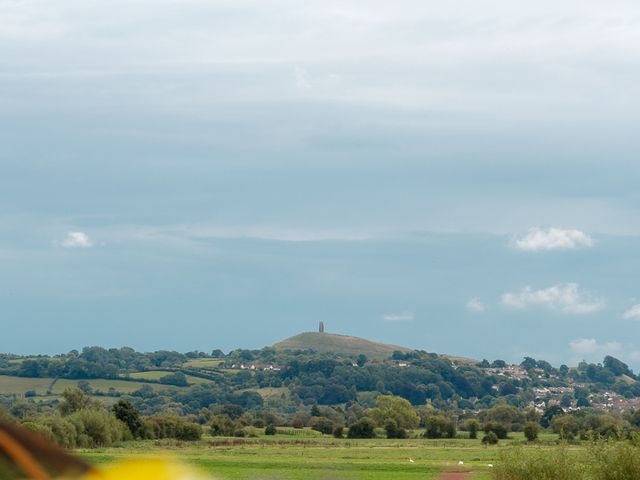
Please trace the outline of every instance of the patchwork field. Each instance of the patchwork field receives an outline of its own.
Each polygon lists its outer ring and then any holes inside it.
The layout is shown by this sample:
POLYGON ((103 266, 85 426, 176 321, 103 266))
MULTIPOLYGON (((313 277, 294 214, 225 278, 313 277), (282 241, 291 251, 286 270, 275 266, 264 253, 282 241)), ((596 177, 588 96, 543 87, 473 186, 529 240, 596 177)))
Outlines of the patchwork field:
MULTIPOLYGON (((78 380, 74 380, 46 378, 28 378, 0 375, 0 392, 4 394, 11 394, 24 395, 26 392, 33 391, 39 396, 46 395, 50 389, 52 395, 58 395, 68 388, 75 388, 78 384, 78 380)), ((129 393, 139 389, 146 384, 155 390, 170 388, 178 388, 164 385, 122 380, 104 379, 93 379, 87 381, 93 390, 107 393, 111 387, 118 392, 123 393, 129 393)), ((192 377, 196 380, 203 380, 192 377)))

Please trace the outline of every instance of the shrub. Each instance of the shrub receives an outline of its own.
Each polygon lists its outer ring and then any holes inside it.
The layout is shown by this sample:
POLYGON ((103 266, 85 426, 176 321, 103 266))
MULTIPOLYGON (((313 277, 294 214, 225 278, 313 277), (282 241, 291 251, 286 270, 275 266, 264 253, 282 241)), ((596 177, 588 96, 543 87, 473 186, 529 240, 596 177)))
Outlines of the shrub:
POLYGON ((538 423, 529 421, 525 425, 524 430, 524 434, 527 440, 531 442, 537 439, 540 428, 538 423))
POLYGON ((473 419, 471 419, 466 421, 464 425, 466 429, 469 433, 469 438, 472 439, 476 439, 479 428, 479 424, 477 420, 473 419))
POLYGON ((123 400, 119 400, 113 407, 112 409, 116 418, 124 423, 129 429, 135 438, 139 438, 143 437, 143 422, 138 411, 133 406, 129 401, 123 400))
POLYGON ((267 425, 265 428, 265 432, 264 430, 265 435, 276 435, 277 431, 277 427, 276 429, 275 425, 267 425))
POLYGON ((338 425, 334 428, 333 432, 333 436, 336 438, 342 438, 343 436, 344 427, 342 425, 338 425))
MULTIPOLYGON (((565 447, 561 446, 551 449, 511 448, 501 452, 500 459, 493 471, 496 480, 586 480, 588 471, 590 467, 573 453, 568 451, 565 447)), ((632 477, 615 477, 619 478, 636 478, 632 477)))
POLYGON ((201 439, 202 433, 202 429, 200 425, 195 423, 184 421, 176 431, 175 438, 179 440, 190 441, 196 441, 201 439))
POLYGON ((451 419, 441 416, 430 416, 425 423, 426 430, 424 434, 424 438, 430 438, 434 439, 439 438, 454 438, 456 434, 455 423, 451 419))
POLYGON ((370 419, 365 417, 352 424, 349 428, 347 435, 348 438, 356 439, 359 438, 375 438, 375 423, 370 419))
POLYGON ((493 445, 497 444, 499 440, 498 437, 495 432, 491 431, 487 432, 489 433, 486 433, 482 440, 482 443, 486 445, 493 445))
POLYGON ((504 424, 498 423, 489 422, 485 424, 484 429, 485 434, 492 432, 496 435, 498 439, 506 439, 508 435, 508 430, 504 424))
POLYGON ((210 431, 213 436, 233 436, 235 431, 237 427, 236 423, 227 415, 221 414, 213 417, 210 424, 211 429, 210 431))
POLYGON ((407 433, 405 429, 401 427, 398 427, 397 423, 393 419, 389 419, 386 423, 384 428, 386 433, 387 438, 392 439, 402 439, 407 438, 407 433))
POLYGON ((168 414, 162 414, 146 418, 145 429, 151 432, 150 437, 159 439, 164 438, 173 438, 181 440, 197 440, 201 438, 202 431, 201 426, 176 415, 168 414))
POLYGON ((181 372, 176 372, 164 376, 159 379, 159 382, 163 384, 178 386, 188 386, 187 378, 185 374, 181 372))
POLYGON ((69 421, 74 425, 78 434, 78 446, 99 447, 111 446, 131 436, 127 427, 104 409, 92 408, 77 411, 68 417, 69 421), (88 442, 88 446, 84 444, 88 442))
POLYGON ((335 426, 334 422, 333 422, 327 418, 323 417, 313 417, 311 424, 311 428, 324 434, 332 434, 333 430, 334 430, 335 426))

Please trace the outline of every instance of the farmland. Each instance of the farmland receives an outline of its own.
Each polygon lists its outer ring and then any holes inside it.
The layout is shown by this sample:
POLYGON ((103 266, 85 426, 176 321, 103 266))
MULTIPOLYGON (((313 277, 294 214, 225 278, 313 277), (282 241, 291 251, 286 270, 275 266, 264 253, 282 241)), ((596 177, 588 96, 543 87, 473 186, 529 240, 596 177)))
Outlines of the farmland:
MULTIPOLYGON (((45 378, 28 378, 0 375, 0 392, 7 394, 25 395, 28 392, 35 392, 36 396, 55 395, 60 395, 65 389, 78 387, 78 380, 45 378)), ((130 393, 147 385, 156 390, 169 388, 166 385, 114 379, 91 379, 87 381, 93 391, 98 392, 108 393, 110 389, 114 390, 120 393, 130 393)), ((198 383, 204 380, 194 377, 192 378, 198 383)))
MULTIPOLYGON (((438 478, 440 472, 452 470, 469 472, 474 479, 483 480, 490 478, 491 466, 498 461, 499 453, 505 446, 522 440, 520 435, 515 434, 514 438, 497 447, 483 447, 479 441, 463 439, 443 440, 412 439, 406 440, 371 439, 363 440, 334 439, 326 436, 320 437, 305 430, 295 436, 285 435, 244 439, 204 437, 202 441, 193 443, 166 441, 162 442, 130 442, 123 448, 114 448, 79 452, 86 460, 96 465, 104 465, 128 458, 174 457, 190 464, 212 476, 223 480, 278 479, 289 480, 310 479, 385 480, 397 479, 402 480, 438 478)), ((545 442, 552 440, 552 436, 545 437, 545 442)))

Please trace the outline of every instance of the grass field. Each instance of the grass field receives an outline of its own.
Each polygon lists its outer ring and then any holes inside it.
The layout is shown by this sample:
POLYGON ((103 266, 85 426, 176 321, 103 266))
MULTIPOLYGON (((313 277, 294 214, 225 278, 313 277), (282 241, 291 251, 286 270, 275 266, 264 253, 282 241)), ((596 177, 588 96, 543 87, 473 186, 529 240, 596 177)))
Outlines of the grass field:
POLYGON ((186 368, 209 369, 213 369, 218 367, 224 360, 220 359, 210 358, 200 358, 198 359, 192 359, 187 361, 183 364, 186 368))
MULTIPOLYGON (((172 373, 172 372, 157 370, 152 370, 148 371, 131 373, 130 372, 129 377, 135 379, 141 379, 158 381, 159 379, 172 373)), ((189 384, 196 384, 211 383, 211 380, 193 376, 191 375, 186 375, 189 384)))
MULTIPOLYGON (((27 391, 35 391, 37 395, 45 395, 50 387, 53 395, 58 395, 68 388, 77 388, 78 380, 59 379, 53 383, 55 379, 49 378, 28 378, 0 375, 0 393, 24 395, 27 391)), ((129 393, 139 389, 143 386, 147 385, 156 390, 171 388, 165 385, 162 385, 131 381, 106 379, 93 379, 87 381, 94 391, 99 390, 106 393, 112 388, 121 393, 129 393)), ((198 381, 203 380, 192 377, 198 381)))
MULTIPOLYGON (((291 480, 419 480, 437 479, 441 472, 449 470, 468 471, 474 480, 487 480, 491 478, 491 464, 497 463, 500 450, 511 444, 521 442, 522 438, 518 435, 512 440, 501 442, 499 446, 483 447, 479 440, 428 440, 424 439, 392 440, 381 439, 363 440, 334 439, 330 437, 294 437, 278 435, 251 439, 214 438, 210 437, 196 443, 159 441, 132 442, 121 448, 87 451, 79 452, 85 459, 96 465, 103 465, 127 458, 173 457, 193 465, 213 477, 222 480, 268 480, 272 479, 291 480)), ((542 441, 551 440, 556 437, 549 436, 542 441)))

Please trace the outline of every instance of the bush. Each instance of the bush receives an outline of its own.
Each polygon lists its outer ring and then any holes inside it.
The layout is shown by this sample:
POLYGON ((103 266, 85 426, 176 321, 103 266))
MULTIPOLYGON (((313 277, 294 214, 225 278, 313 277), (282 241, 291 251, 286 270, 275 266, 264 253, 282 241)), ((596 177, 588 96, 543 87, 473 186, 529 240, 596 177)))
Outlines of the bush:
POLYGON ((425 423, 426 430, 423 437, 432 439, 441 438, 454 438, 456 434, 455 423, 451 419, 441 416, 430 416, 425 423))
POLYGON ((188 386, 187 378, 185 374, 181 372, 176 372, 164 376, 159 379, 159 382, 163 384, 178 386, 188 386))
POLYGON ((236 422, 234 422, 228 415, 221 414, 213 417, 210 423, 210 431, 211 435, 216 436, 233 436, 237 428, 236 422))
POLYGON ((487 432, 489 433, 486 433, 482 440, 482 443, 486 445, 493 445, 497 444, 499 440, 498 437, 495 432, 491 431, 487 432))
POLYGON ((335 426, 334 422, 333 422, 327 418, 323 417, 313 417, 311 424, 311 428, 324 434, 332 434, 333 430, 334 430, 335 426))
POLYGON ((485 424, 484 429, 485 434, 492 432, 496 435, 498 439, 506 439, 508 435, 508 430, 504 424, 498 423, 489 422, 485 424))
POLYGON ((333 432, 333 436, 336 438, 342 438, 343 436, 344 427, 342 425, 338 425, 334 428, 333 432))
POLYGON ((142 438, 144 433, 143 428, 143 422, 138 411, 133 406, 129 401, 119 400, 113 407, 112 409, 116 418, 124 423, 129 429, 135 438, 142 438))
POLYGON ((375 438, 375 423, 370 419, 365 417, 352 424, 349 428, 347 435, 348 438, 356 439, 359 438, 375 438))
POLYGON ((525 425, 524 430, 524 434, 527 440, 531 442, 537 439, 540 428, 538 423, 529 421, 525 425))
MULTIPOLYGON (((511 448, 501 452, 500 459, 493 471, 496 480, 586 480, 589 467, 572 453, 565 448, 561 446, 551 449, 511 448)), ((632 476, 630 477, 615 477, 620 479, 625 478, 637 478, 632 476)))
POLYGON ((189 421, 176 415, 168 414, 162 414, 146 418, 146 431, 151 432, 151 437, 156 439, 167 438, 173 438, 187 441, 200 439, 202 434, 202 429, 200 425, 189 421))
POLYGON ((393 419, 389 419, 386 423, 384 428, 386 433, 387 438, 392 439, 402 439, 407 438, 407 433, 405 429, 401 427, 398 427, 397 423, 393 419))
POLYGON ((78 434, 78 446, 83 447, 105 447, 112 446, 121 441, 131 437, 131 435, 127 427, 121 422, 104 409, 91 408, 77 411, 66 418, 74 425, 78 434))
POLYGON ((469 434, 469 438, 472 439, 476 439, 479 428, 479 425, 478 421, 474 419, 470 419, 465 422, 465 427, 469 434))
POLYGON ((276 435, 277 431, 277 428, 274 426, 276 425, 269 425, 265 427, 265 432, 264 430, 265 435, 276 435))
POLYGON ((195 423, 184 421, 176 431, 175 438, 179 440, 190 441, 196 441, 201 439, 202 433, 202 429, 200 425, 195 423))

